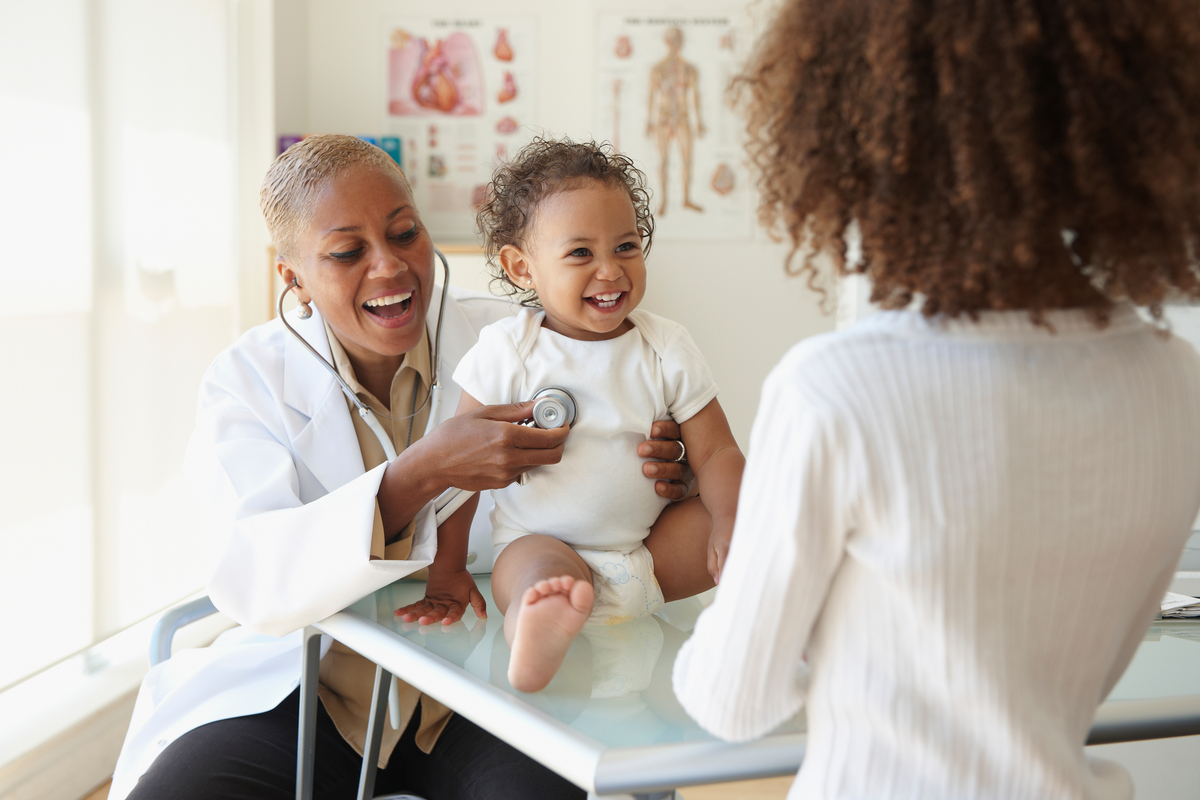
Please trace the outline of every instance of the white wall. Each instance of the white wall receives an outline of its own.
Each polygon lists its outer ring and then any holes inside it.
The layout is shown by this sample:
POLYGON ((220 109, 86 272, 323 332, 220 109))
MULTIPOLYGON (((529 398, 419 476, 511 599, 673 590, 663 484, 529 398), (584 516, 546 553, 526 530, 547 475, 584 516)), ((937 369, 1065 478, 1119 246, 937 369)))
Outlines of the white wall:
MULTIPOLYGON (((786 277, 782 266, 787 249, 756 230, 752 239, 740 242, 677 242, 656 240, 648 262, 650 278, 643 308, 684 323, 708 358, 721 388, 720 400, 744 449, 764 376, 790 346, 806 336, 834 329, 834 316, 820 312, 817 298, 800 279, 786 277)), ((474 0, 444 0, 426 10, 414 4, 374 0, 346 3, 335 0, 276 0, 276 119, 279 133, 367 133, 384 131, 384 24, 399 19, 497 13, 495 6, 474 0)), ((646 4, 548 0, 513 0, 502 5, 504 15, 535 17, 541 49, 538 69, 541 118, 533 122, 552 134, 591 139, 596 107, 592 69, 595 63, 593 27, 598 13, 647 14, 646 4)), ((655 2, 654 13, 695 15, 738 12, 739 3, 695 2, 655 2)), ((454 282, 479 287, 480 259, 453 255, 454 282)))

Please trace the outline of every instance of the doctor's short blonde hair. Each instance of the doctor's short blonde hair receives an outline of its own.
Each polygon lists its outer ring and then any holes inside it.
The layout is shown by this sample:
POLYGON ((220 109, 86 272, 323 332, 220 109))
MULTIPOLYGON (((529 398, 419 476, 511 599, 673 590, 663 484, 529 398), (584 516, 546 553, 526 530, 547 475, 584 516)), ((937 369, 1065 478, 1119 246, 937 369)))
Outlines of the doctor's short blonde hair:
POLYGON ((310 136, 291 146, 277 157, 267 172, 260 190, 260 205, 278 257, 293 257, 300 237, 311 221, 315 196, 329 180, 354 167, 366 166, 397 175, 411 196, 411 188, 403 172, 391 157, 379 148, 353 136, 332 134, 310 136))

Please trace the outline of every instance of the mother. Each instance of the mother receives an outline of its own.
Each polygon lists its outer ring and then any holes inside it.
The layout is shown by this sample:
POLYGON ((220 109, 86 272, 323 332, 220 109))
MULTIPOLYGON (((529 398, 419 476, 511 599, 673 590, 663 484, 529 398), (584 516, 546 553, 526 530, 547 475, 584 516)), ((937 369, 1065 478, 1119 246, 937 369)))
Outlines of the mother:
POLYGON ((762 167, 763 220, 781 222, 808 271, 827 253, 843 272, 865 272, 881 311, 848 329, 802 341, 772 370, 754 426, 732 544, 718 591, 674 665, 674 685, 683 706, 710 731, 734 739, 755 738, 806 706, 808 747, 790 798, 974 798, 1130 798, 1134 791, 1124 770, 1083 750, 1095 713, 1130 661, 1163 598, 1200 503, 1200 360, 1192 347, 1140 319, 1136 305, 1159 317, 1168 298, 1200 300, 1196 253, 1200 228, 1200 6, 1188 0, 965 0, 920 2, 792 0, 781 4, 744 77, 753 155, 762 167), (859 239, 861 259, 847 257, 849 239, 859 239))
MULTIPOLYGON (((567 433, 513 425, 529 416, 531 403, 491 407, 451 420, 459 389, 447 382, 441 424, 422 438, 430 408, 431 338, 443 289, 432 281, 434 250, 403 174, 383 152, 350 136, 314 136, 290 148, 273 163, 261 191, 262 207, 277 251, 279 272, 302 304, 292 315, 295 328, 377 414, 399 455, 388 463, 378 440, 322 365, 277 320, 253 329, 214 362, 201 387, 196 430, 189 445, 186 470, 211 516, 216 548, 209 591, 218 608, 242 625, 203 651, 185 651, 151 671, 143 685, 110 792, 110 798, 290 797, 294 795, 299 665, 299 629, 428 564, 436 545, 436 526, 430 502, 450 486, 477 491, 504 486, 531 467, 558 462, 567 433)), ((583 797, 581 791, 412 687, 402 686, 402 730, 385 729, 376 790, 409 789, 440 798, 583 797)), ((335 643, 322 654, 315 796, 355 796, 374 669, 361 657, 335 643)), ((440 375, 448 376, 481 327, 511 312, 505 301, 450 289, 441 323, 440 375)), ((687 501, 667 509, 653 534, 662 555, 688 531, 699 505, 687 501)), ((649 461, 643 469, 662 495, 680 497, 683 465, 649 461)), ((640 444, 642 457, 670 459, 678 453, 674 441, 640 444)), ((678 438, 677 426, 660 423, 654 434, 678 438)))

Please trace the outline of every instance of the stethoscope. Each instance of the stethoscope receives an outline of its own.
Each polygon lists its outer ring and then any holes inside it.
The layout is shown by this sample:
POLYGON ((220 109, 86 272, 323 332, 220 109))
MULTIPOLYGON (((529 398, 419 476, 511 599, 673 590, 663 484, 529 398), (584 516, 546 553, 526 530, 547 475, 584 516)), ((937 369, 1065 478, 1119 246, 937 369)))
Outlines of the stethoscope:
MULTIPOLYGON (((397 454, 390 438, 382 427, 372 409, 362 401, 337 371, 335 367, 310 345, 288 322, 283 309, 284 300, 293 288, 299 288, 298 280, 293 279, 280 295, 277 303, 279 316, 287 329, 329 373, 339 385, 347 398, 356 408, 360 416, 378 439, 388 461, 394 460, 397 454)), ((434 343, 431 376, 431 387, 424 402, 409 415, 390 419, 412 419, 429 404, 430 410, 425 431, 426 435, 437 425, 441 402, 442 388, 440 377, 440 347, 449 275, 448 263, 441 251, 435 248, 434 252, 442 264, 444 276, 434 343)))
MULTIPOLYGON (((354 405, 359 415, 379 441, 388 462, 395 460, 397 453, 390 437, 384 429, 374 411, 362 401, 329 361, 322 356, 288 321, 283 308, 284 300, 293 289, 298 287, 298 282, 294 279, 280 294, 277 305, 280 319, 288 330, 335 380, 348 400, 354 405)), ((434 338, 430 388, 424 401, 407 416, 389 418, 395 420, 411 419, 429 405, 429 413, 424 433, 428 435, 438 423, 443 391, 441 376, 440 348, 450 274, 447 259, 441 251, 435 248, 434 253, 442 265, 444 277, 434 338)), ((470 497, 472 493, 451 487, 434 501, 437 525, 441 524, 470 497)))
MULTIPOLYGON (((361 400, 332 364, 305 340, 288 322, 283 309, 283 301, 293 288, 299 288, 298 282, 294 279, 279 296, 278 307, 279 317, 287 329, 329 373, 334 379, 378 440, 388 462, 394 460, 397 454, 390 437, 383 428, 373 410, 361 400)), ((441 336, 450 276, 447 259, 438 248, 433 251, 441 263, 444 275, 434 342, 431 375, 431 387, 420 407, 414 406, 411 414, 401 417, 389 417, 394 420, 412 419, 429 404, 430 408, 424 435, 428 435, 438 423, 442 397, 440 352, 441 336)), ((576 400, 567 390, 557 387, 548 387, 537 391, 532 399, 535 404, 528 424, 547 429, 573 424, 577 414, 576 400)), ((439 526, 475 493, 451 487, 434 501, 436 522, 439 526)), ((527 473, 517 478, 520 485, 528 483, 527 473)))
MULTIPOLYGON (((294 279, 280 294, 277 305, 279 317, 286 328, 330 374, 378 440, 389 463, 396 458, 397 453, 390 437, 380 423, 374 411, 362 401, 329 361, 322 356, 287 320, 283 306, 284 299, 295 288, 299 288, 298 282, 294 279)), ((448 263, 443 253, 435 247, 434 252, 441 263, 444 275, 433 347, 430 389, 420 407, 414 407, 409 415, 389 418, 393 420, 412 419, 428 405, 429 413, 424 434, 428 435, 438 423, 442 397, 440 349, 450 275, 448 263)), ((572 424, 576 416, 576 401, 566 390, 555 387, 548 387, 537 392, 534 397, 535 404, 529 424, 544 428, 553 428, 572 424)), ((451 486, 433 502, 438 527, 475 493, 451 486)), ((393 729, 401 729, 399 686, 394 675, 389 690, 389 715, 393 729)), ((528 480, 527 474, 522 474, 517 482, 523 486, 528 480)), ((468 565, 474 560, 474 553, 468 555, 468 565)))

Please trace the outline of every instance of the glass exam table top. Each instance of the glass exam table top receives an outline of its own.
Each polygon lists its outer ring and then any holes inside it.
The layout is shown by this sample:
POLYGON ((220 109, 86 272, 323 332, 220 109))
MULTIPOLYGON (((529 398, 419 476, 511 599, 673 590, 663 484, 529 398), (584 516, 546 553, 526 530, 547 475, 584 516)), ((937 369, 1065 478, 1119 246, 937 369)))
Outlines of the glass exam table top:
MULTIPOLYGON (((424 581, 401 581, 384 588, 314 626, 598 796, 627 792, 644 793, 690 785, 794 773, 803 758, 805 741, 803 712, 760 741, 728 744, 707 734, 689 718, 673 696, 671 674, 675 655, 688 636, 703 605, 696 597, 668 605, 658 615, 578 637, 557 676, 544 691, 532 694, 518 693, 506 680, 509 651, 503 635, 503 621, 491 596, 490 575, 475 575, 477 585, 487 601, 489 617, 481 621, 469 610, 463 621, 450 626, 406 624, 392 613, 423 596, 424 581)), ((1200 732, 1200 622, 1160 620, 1151 627, 1135 658, 1099 713, 1088 742, 1094 744, 1200 732)))

